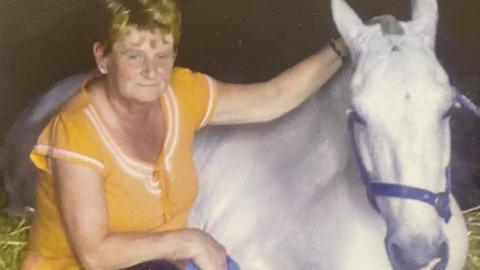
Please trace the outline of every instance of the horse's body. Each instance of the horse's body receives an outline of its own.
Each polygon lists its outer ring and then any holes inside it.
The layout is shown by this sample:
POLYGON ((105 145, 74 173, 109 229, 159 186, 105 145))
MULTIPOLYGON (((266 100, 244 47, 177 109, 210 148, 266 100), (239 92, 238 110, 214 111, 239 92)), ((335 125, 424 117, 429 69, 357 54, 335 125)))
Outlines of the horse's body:
MULTIPOLYGON (((350 86, 351 69, 347 68, 327 85, 298 108, 287 115, 271 123, 233 127, 214 127, 205 129, 197 136, 194 156, 200 176, 200 192, 190 219, 190 225, 204 229, 226 245, 228 251, 245 270, 281 269, 392 270, 385 248, 384 239, 387 231, 385 222, 369 203, 353 152, 347 125, 347 110, 350 106, 351 94, 350 86)), ((449 270, 459 270, 465 258, 465 243, 466 233, 461 212, 452 197, 454 216, 445 229, 451 248, 449 270)))
MULTIPOLYGON (((352 52, 354 61, 353 66, 347 66, 325 87, 307 100, 303 105, 281 118, 269 123, 231 127, 213 127, 205 129, 196 139, 194 155, 200 177, 200 192, 191 215, 190 224, 204 229, 226 246, 228 251, 244 270, 332 269, 337 270, 415 270, 420 269, 459 270, 465 261, 467 246, 465 225, 459 207, 450 193, 451 220, 439 214, 433 206, 415 199, 396 198, 383 196, 373 197, 378 205, 378 211, 374 209, 367 196, 366 187, 367 182, 387 182, 401 186, 412 186, 437 193, 446 191, 450 153, 448 117, 445 113, 453 103, 453 93, 445 73, 436 59, 432 43, 432 22, 436 23, 436 3, 432 0, 414 1, 414 21, 410 24, 397 22, 388 16, 379 27, 366 27, 343 1, 333 0, 335 21, 352 52), (349 117, 347 110, 355 111, 349 117), (360 173, 363 167, 368 175, 360 173), (356 121, 351 122, 354 113, 356 121)), ((15 161, 9 165, 8 182, 14 210, 29 201, 22 200, 22 182, 32 173, 24 168, 32 168, 24 150, 17 151, 13 143, 11 148, 7 148, 7 159, 15 161)), ((26 134, 35 132, 61 102, 50 99, 42 110, 42 119, 36 119, 32 109, 18 121, 10 135, 14 142, 34 143, 26 134), (35 126, 34 132, 21 133, 28 126, 35 126)), ((78 86, 78 76, 49 91, 73 88, 71 81, 78 86)))
POLYGON ((89 75, 86 73, 80 73, 63 80, 46 90, 30 103, 28 107, 22 112, 8 132, 5 141, 3 152, 4 157, 0 161, 0 168, 4 173, 4 179, 5 187, 9 195, 9 208, 10 212, 16 215, 21 215, 24 211, 26 207, 30 208, 34 206, 35 198, 34 194, 36 169, 30 160, 29 155, 36 143, 37 136, 39 135, 43 128, 58 109, 70 96, 77 92, 82 82, 89 75))
POLYGON ((226 246, 229 253, 240 262, 243 269, 390 269, 384 246, 385 224, 368 202, 353 153, 347 129, 346 111, 349 105, 350 95, 348 84, 351 71, 347 69, 323 89, 309 99, 300 107, 272 123, 234 127, 217 127, 204 130, 196 139, 195 158, 200 176, 200 193, 190 219, 192 225, 205 229, 226 246))
POLYGON ((467 249, 465 224, 460 210, 453 196, 449 193, 451 220, 435 207, 419 200, 392 197, 376 194, 369 201, 366 190, 368 182, 385 183, 403 190, 413 187, 437 193, 450 192, 449 165, 450 153, 448 113, 453 106, 455 93, 450 86, 445 72, 435 57, 434 44, 437 10, 435 1, 414 1, 414 20, 409 23, 397 22, 391 15, 380 18, 376 26, 365 26, 349 7, 342 1, 333 0, 334 19, 353 54, 355 71, 349 66, 325 87, 294 111, 272 123, 237 127, 220 127, 208 129, 198 136, 195 147, 195 157, 201 181, 201 190, 190 219, 190 224, 204 229, 226 245, 228 252, 239 261, 242 269, 304 269, 367 270, 462 269, 467 249), (378 204, 377 212, 371 205, 378 204))

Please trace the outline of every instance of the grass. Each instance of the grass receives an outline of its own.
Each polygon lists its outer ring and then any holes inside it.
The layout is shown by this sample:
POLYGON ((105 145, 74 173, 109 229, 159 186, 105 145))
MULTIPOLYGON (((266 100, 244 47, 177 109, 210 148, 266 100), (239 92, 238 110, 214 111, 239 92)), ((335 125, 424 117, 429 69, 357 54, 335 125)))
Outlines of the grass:
MULTIPOLYGON (((15 270, 19 269, 19 264, 22 253, 27 243, 27 234, 29 227, 29 223, 26 217, 21 218, 9 216, 4 208, 3 197, 5 195, 0 194, 0 206, 3 210, 0 210, 0 269, 11 270, 15 270)), ((466 265, 463 270, 480 270, 480 207, 464 214, 467 222, 469 241, 469 252, 466 265)))
POLYGON ((468 228, 469 244, 469 251, 466 265, 463 270, 480 270, 480 208, 478 208, 465 214, 465 218, 467 223, 468 228))
POLYGON ((27 232, 29 228, 29 225, 26 218, 16 218, 8 216, 4 211, 0 217, 0 269, 10 270, 14 270, 19 269, 19 263, 22 252, 27 244, 27 232))
POLYGON ((15 217, 9 216, 6 210, 6 194, 0 190, 0 269, 11 270, 16 270, 20 268, 19 262, 23 251, 27 244, 27 234, 29 227, 29 223, 27 217, 15 217))

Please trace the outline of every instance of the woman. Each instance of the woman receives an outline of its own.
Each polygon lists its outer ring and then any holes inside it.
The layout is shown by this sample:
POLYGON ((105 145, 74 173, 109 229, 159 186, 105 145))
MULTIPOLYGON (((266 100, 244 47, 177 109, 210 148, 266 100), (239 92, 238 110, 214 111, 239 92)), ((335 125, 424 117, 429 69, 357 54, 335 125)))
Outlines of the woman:
POLYGON ((174 0, 113 0, 106 3, 111 15, 105 40, 93 44, 93 50, 99 73, 86 81, 80 91, 67 102, 41 133, 31 158, 39 170, 37 189, 37 208, 31 230, 29 248, 23 263, 23 269, 115 269, 128 267, 146 261, 159 259, 173 261, 192 259, 203 270, 225 270, 225 249, 207 234, 199 230, 186 228, 186 220, 197 191, 197 181, 192 159, 192 142, 195 131, 207 124, 233 124, 268 121, 280 116, 298 105, 308 96, 323 85, 342 64, 341 55, 347 51, 340 40, 267 82, 248 85, 237 85, 220 82, 206 75, 174 66, 180 34, 180 14, 174 0))

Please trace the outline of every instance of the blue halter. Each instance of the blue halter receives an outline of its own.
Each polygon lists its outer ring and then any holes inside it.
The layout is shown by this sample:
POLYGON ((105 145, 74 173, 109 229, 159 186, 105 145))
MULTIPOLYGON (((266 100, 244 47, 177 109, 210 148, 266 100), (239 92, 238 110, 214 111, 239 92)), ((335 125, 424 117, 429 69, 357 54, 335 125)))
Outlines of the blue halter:
MULTIPOLYGON (((355 139, 355 112, 349 113, 348 122, 348 126, 350 133, 355 155, 357 160, 361 175, 362 180, 366 187, 367 195, 369 202, 378 213, 379 209, 377 202, 376 197, 381 196, 415 200, 427 203, 433 206, 441 218, 447 223, 448 223, 452 215, 450 207, 451 183, 451 169, 449 165, 446 171, 446 188, 444 192, 435 193, 428 190, 405 185, 390 183, 372 182, 368 172, 361 158, 355 139)), ((480 108, 475 105, 471 100, 457 92, 456 97, 456 101, 465 109, 480 117, 480 108)))

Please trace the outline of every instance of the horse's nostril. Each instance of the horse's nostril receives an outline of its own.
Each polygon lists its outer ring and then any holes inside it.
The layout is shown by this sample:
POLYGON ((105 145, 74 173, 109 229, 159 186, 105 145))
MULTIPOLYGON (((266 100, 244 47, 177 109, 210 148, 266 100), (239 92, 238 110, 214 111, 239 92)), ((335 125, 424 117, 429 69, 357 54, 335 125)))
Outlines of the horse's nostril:
POLYGON ((392 243, 391 246, 391 251, 393 258, 397 261, 402 261, 402 259, 404 256, 404 252, 400 246, 395 243, 392 243))
POLYGON ((443 241, 440 245, 438 249, 437 254, 436 254, 438 258, 442 258, 443 259, 447 257, 448 255, 448 245, 446 241, 443 241))
POLYGON ((389 246, 389 255, 393 265, 395 266, 394 269, 411 270, 423 269, 440 270, 444 270, 448 261, 448 245, 446 241, 434 247, 430 245, 403 245, 392 241, 389 246))
POLYGON ((409 255, 408 252, 410 250, 402 248, 399 244, 395 243, 391 243, 390 248, 390 255, 394 262, 394 264, 402 267, 402 269, 417 269, 419 265, 412 265, 415 263, 409 255))
POLYGON ((432 269, 435 270, 444 270, 448 261, 448 243, 445 241, 443 241, 439 246, 435 257, 441 259, 440 263, 439 263, 432 269))

